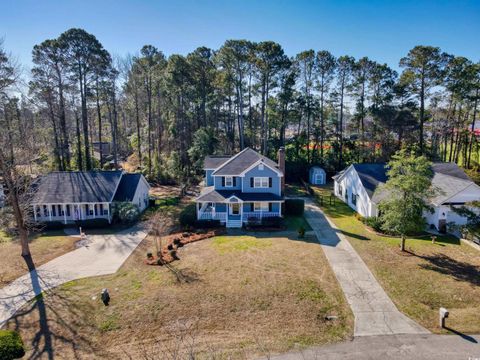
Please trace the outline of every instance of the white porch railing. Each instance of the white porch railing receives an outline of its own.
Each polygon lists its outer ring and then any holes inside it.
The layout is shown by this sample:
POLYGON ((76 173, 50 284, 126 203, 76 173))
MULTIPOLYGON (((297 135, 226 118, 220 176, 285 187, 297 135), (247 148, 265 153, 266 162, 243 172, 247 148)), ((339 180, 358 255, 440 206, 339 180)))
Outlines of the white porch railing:
POLYGON ((266 218, 274 217, 278 217, 281 215, 277 212, 244 212, 243 215, 243 221, 248 221, 250 217, 251 218, 259 219, 266 218))
POLYGON ((200 212, 199 215, 199 220, 220 220, 221 222, 225 222, 226 220, 226 212, 217 212, 213 213, 212 211, 208 211, 204 212, 200 212))

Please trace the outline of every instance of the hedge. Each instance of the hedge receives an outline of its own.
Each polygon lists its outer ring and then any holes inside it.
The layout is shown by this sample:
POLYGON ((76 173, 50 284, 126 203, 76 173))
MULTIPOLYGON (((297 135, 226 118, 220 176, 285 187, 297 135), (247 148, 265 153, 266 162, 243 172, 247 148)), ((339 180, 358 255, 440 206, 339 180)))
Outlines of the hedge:
POLYGON ((194 226, 197 219, 196 212, 196 204, 190 204, 184 208, 180 214, 179 217, 180 224, 183 226, 194 226))
POLYGON ((0 330, 0 359, 8 360, 22 358, 25 354, 24 345, 22 340, 20 336, 17 332, 9 330, 0 330))
POLYGON ((76 226, 81 227, 87 229, 95 229, 108 227, 111 225, 109 224, 108 219, 99 218, 97 219, 76 220, 75 222, 76 226))
POLYGON ((194 227, 199 229, 203 229, 216 228, 221 226, 221 224, 220 220, 196 220, 194 224, 194 227))
POLYGON ((304 200, 300 199, 286 199, 285 202, 285 215, 291 215, 298 216, 303 215, 304 211, 304 204, 305 206, 304 200))

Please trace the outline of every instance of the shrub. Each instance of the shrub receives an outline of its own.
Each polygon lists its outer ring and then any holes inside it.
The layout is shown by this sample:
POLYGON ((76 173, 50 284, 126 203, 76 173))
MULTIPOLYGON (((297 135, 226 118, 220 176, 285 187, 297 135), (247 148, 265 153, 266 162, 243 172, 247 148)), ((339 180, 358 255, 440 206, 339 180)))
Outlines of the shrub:
POLYGON ((194 204, 190 204, 183 209, 179 216, 179 220, 181 225, 184 226, 193 226, 196 222, 196 205, 194 204))
POLYGON ((75 221, 77 227, 81 227, 87 229, 95 229, 109 227, 110 225, 107 219, 104 219, 101 218, 97 219, 93 219, 79 220, 75 221))
POLYGON ((263 218, 261 222, 262 226, 269 227, 273 227, 278 228, 282 226, 283 224, 283 218, 279 217, 266 217, 268 218, 263 218))
POLYGON ((383 224, 380 218, 378 217, 368 217, 364 219, 365 226, 366 225, 372 228, 376 231, 381 232, 382 230, 382 226, 383 224))
POLYGON ((304 200, 300 199, 288 199, 286 200, 285 201, 285 215, 291 215, 298 216, 303 215, 304 211, 304 200))
POLYGON ((304 238, 305 234, 306 231, 304 227, 303 226, 298 229, 299 238, 304 238))
POLYGON ((221 226, 220 220, 196 220, 194 224, 195 228, 201 229, 216 228, 221 226))
POLYGON ((359 213, 355 213, 355 218, 360 221, 364 223, 365 223, 365 218, 361 215, 359 213))
POLYGON ((47 222, 43 223, 40 225, 42 229, 51 230, 59 230, 64 228, 64 223, 63 223, 60 221, 50 221, 52 222, 47 222))
POLYGON ((0 330, 0 359, 7 359, 5 360, 14 359, 22 358, 25 354, 24 345, 22 340, 20 336, 17 332, 9 330, 0 330))
POLYGON ((119 222, 128 224, 137 221, 140 215, 140 211, 137 205, 134 204, 129 202, 121 202, 115 204, 115 208, 114 211, 116 219, 118 219, 119 222))

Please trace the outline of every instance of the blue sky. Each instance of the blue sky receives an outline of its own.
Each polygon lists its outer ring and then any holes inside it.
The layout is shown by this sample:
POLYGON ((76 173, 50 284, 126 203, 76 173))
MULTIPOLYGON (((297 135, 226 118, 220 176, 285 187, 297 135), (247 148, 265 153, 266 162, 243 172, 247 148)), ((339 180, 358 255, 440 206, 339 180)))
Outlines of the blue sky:
POLYGON ((366 56, 397 68, 399 59, 412 47, 419 44, 439 46, 446 52, 465 56, 475 61, 480 61, 480 1, 421 1, 388 1, 351 1, 341 0, 333 1, 235 0, 214 1, 186 0, 178 1, 150 0, 62 0, 0 0, 0 37, 5 37, 5 47, 26 65, 30 65, 31 48, 47 38, 54 38, 67 29, 73 27, 80 27, 94 34, 112 54, 136 53, 144 44, 153 44, 168 55, 175 53, 185 54, 202 45, 217 49, 226 39, 243 38, 255 41, 272 40, 280 43, 289 56, 307 49, 327 49, 337 56, 347 54, 356 57, 366 56))

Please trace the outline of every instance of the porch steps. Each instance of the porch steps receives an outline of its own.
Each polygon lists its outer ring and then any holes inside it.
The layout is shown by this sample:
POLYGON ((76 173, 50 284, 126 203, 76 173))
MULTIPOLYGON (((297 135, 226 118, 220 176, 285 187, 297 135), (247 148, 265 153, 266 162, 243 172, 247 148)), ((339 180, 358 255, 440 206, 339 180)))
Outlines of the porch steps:
POLYGON ((229 228, 241 228, 242 226, 242 220, 228 220, 227 224, 225 225, 229 228))

